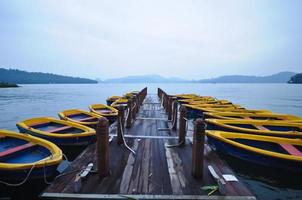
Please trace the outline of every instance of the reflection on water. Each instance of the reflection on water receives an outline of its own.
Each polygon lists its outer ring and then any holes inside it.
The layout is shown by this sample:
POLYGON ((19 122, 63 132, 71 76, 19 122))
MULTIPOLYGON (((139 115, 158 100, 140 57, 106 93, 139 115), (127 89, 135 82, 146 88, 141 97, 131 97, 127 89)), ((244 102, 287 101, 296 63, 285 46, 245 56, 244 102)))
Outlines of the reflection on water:
POLYGON ((290 172, 285 169, 283 170, 274 168, 270 168, 265 166, 256 165, 225 154, 220 154, 220 157, 226 161, 238 176, 240 180, 244 181, 250 190, 260 199, 270 200, 281 199, 302 199, 302 187, 301 180, 302 174, 290 172))
MULTIPOLYGON (((268 109, 275 112, 291 114, 302 116, 302 85, 284 84, 86 84, 79 85, 75 84, 53 85, 42 84, 40 85, 23 85, 19 88, 10 88, 0 89, 0 129, 8 129, 17 131, 15 124, 19 121, 33 117, 48 116, 57 117, 57 113, 65 109, 69 109, 76 108, 88 110, 89 104, 105 103, 106 98, 113 95, 120 95, 126 92, 134 90, 139 90, 146 86, 148 87, 148 93, 155 94, 157 91, 157 87, 160 87, 170 94, 174 93, 194 93, 202 95, 211 96, 221 99, 226 99, 248 108, 259 109, 268 109)), ((253 165, 233 158, 227 157, 226 159, 237 174, 248 186, 255 195, 260 199, 302 199, 301 185, 301 175, 293 175, 286 172, 275 171, 266 168, 253 165)), ((24 195, 26 192, 30 195, 34 196, 46 185, 38 184, 39 187, 29 187, 35 185, 31 182, 30 186, 19 189, 24 195)), ((0 196, 7 192, 1 188, 0 196)))

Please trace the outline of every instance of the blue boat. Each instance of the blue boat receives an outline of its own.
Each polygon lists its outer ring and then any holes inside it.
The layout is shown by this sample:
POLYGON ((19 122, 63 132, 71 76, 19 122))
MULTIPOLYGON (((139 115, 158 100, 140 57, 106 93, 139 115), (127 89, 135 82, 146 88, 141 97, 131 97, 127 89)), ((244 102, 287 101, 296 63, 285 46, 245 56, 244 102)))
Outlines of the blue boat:
POLYGON ((302 139, 293 139, 277 137, 267 136, 248 134, 242 134, 234 132, 212 131, 206 131, 208 142, 213 149, 222 153, 230 155, 238 158, 255 164, 272 168, 282 169, 286 173, 289 171, 298 173, 302 172, 302 139))
POLYGON ((6 130, 0 130, 0 181, 12 183, 21 181, 25 180, 45 178, 52 176, 55 174, 57 167, 62 160, 62 151, 54 144, 48 141, 26 134, 22 134, 6 130))

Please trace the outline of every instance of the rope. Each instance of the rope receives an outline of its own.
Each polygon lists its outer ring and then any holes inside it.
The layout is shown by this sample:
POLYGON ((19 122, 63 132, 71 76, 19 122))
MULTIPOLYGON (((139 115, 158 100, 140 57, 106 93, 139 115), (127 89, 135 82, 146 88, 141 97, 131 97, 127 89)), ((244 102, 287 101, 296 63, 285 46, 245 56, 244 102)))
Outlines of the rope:
MULTIPOLYGON (((11 183, 3 181, 0 180, 0 183, 5 185, 13 187, 17 187, 23 185, 25 183, 26 183, 30 176, 32 172, 36 166, 38 162, 34 163, 23 180, 17 183, 11 183)), ((47 160, 44 161, 43 170, 43 178, 45 183, 48 184, 52 184, 47 180, 46 171, 46 164, 47 160)), ((62 154, 58 156, 63 156, 68 163, 69 163, 69 162, 66 155, 62 153, 62 154)), ((55 158, 51 155, 51 158, 49 159, 51 159, 55 158)))
POLYGON ((125 118, 128 119, 130 110, 130 108, 127 108, 127 113, 125 118))
POLYGON ((122 123, 120 117, 119 119, 119 123, 121 124, 120 129, 122 137, 125 147, 135 155, 136 155, 136 152, 128 146, 125 140, 124 135, 124 131, 122 127, 122 123))
POLYGON ((25 180, 20 181, 22 182, 16 183, 11 183, 3 181, 0 181, 0 183, 5 185, 13 187, 17 187, 23 185, 28 179, 31 173, 36 165, 36 163, 34 163, 30 169, 28 173, 24 179, 25 180))

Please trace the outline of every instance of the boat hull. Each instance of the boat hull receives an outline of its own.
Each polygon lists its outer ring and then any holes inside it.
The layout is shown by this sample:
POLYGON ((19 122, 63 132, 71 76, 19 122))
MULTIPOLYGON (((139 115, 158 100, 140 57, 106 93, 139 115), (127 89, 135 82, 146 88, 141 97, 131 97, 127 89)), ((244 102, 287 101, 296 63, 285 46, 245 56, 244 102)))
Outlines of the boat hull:
POLYGON ((57 167, 62 160, 62 151, 54 144, 46 140, 26 134, 22 134, 5 130, 0 130, 0 180, 9 183, 15 183, 29 179, 27 180, 46 178, 55 175, 57 171, 57 167))
POLYGON ((288 170, 295 173, 302 173, 302 163, 294 161, 286 160, 269 156, 249 151, 243 148, 236 147, 232 145, 210 136, 207 136, 207 140, 211 147, 215 150, 221 153, 227 154, 245 161, 250 162, 255 164, 272 168, 287 170, 288 170))
POLYGON ((30 172, 29 178, 30 180, 37 179, 51 178, 52 177, 57 173, 57 165, 54 165, 50 166, 40 167, 36 168, 34 167, 30 173, 31 168, 20 170, 9 170, 1 169, 0 172, 0 180, 2 181, 6 181, 10 183, 18 182, 24 180, 28 175, 30 172))

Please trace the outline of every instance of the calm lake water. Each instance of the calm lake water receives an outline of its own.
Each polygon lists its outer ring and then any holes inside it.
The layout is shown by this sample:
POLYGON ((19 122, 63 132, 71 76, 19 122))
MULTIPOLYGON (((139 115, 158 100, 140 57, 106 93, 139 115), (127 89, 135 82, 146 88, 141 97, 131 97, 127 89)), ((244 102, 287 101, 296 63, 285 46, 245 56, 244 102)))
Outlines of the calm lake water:
MULTIPOLYGON (((19 88, 12 88, 0 89, 0 129, 7 129, 17 131, 16 122, 33 117, 48 116, 57 117, 57 113, 65 109, 79 108, 88 110, 89 104, 101 103, 105 103, 106 97, 114 95, 120 95, 126 92, 134 90, 139 90, 146 86, 148 87, 148 93, 155 94, 158 86, 170 94, 183 93, 194 93, 202 95, 211 96, 221 99, 226 99, 251 109, 268 109, 280 113, 294 114, 302 117, 302 85, 278 84, 86 84, 68 84, 60 85, 38 84, 36 85, 23 85, 19 88)), ((302 177, 289 174, 285 171, 281 172, 275 172, 269 169, 254 166, 236 159, 225 157, 225 160, 233 167, 239 178, 244 181, 255 195, 260 199, 302 199, 302 177)))

